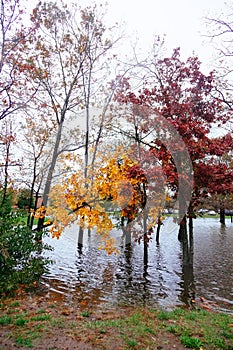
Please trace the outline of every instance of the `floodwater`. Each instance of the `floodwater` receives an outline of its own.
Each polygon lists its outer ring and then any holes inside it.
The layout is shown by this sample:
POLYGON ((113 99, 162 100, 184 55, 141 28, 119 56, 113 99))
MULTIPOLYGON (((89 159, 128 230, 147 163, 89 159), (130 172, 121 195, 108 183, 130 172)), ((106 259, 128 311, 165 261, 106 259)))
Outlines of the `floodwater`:
POLYGON ((194 222, 194 252, 189 264, 184 264, 182 244, 177 240, 178 227, 171 223, 171 218, 167 218, 162 226, 160 236, 160 244, 156 245, 155 238, 150 241, 148 252, 148 264, 144 266, 143 257, 143 244, 132 243, 131 248, 126 248, 123 242, 122 233, 118 231, 113 232, 120 254, 108 256, 106 252, 98 249, 99 239, 94 233, 89 236, 85 232, 84 237, 82 252, 77 250, 78 227, 74 225, 65 231, 58 241, 47 236, 44 240, 55 248, 50 254, 55 263, 50 266, 49 273, 43 276, 43 283, 48 289, 50 295, 64 298, 68 301, 75 301, 85 303, 89 305, 103 303, 116 303, 132 305, 136 304, 157 307, 171 308, 184 303, 188 303, 192 300, 202 298, 217 304, 219 310, 233 313, 233 224, 230 219, 226 219, 226 227, 221 226, 218 219, 213 218, 209 219, 197 218, 194 222))

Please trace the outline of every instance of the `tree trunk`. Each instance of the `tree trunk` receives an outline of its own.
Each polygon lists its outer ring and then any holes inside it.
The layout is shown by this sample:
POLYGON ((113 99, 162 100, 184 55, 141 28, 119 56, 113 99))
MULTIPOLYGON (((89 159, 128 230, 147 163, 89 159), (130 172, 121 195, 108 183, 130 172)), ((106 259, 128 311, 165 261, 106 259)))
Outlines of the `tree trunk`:
POLYGON ((28 211, 27 226, 31 227, 32 229, 31 224, 31 213, 32 215, 31 211, 33 203, 33 197, 35 182, 36 178, 35 171, 35 163, 34 165, 33 178, 31 186, 30 193, 29 206, 28 211))
POLYGON ((145 210, 144 209, 143 216, 143 239, 144 255, 144 266, 145 268, 148 264, 148 243, 147 226, 147 214, 145 210))
POLYGON ((188 241, 187 230, 187 221, 186 214, 181 221, 180 223, 178 237, 178 239, 181 243, 182 242, 188 241))
POLYGON ((162 223, 160 217, 160 216, 159 214, 158 220, 156 232, 156 244, 158 245, 159 244, 160 236, 160 230, 162 223))
POLYGON ((84 231, 82 227, 79 227, 78 240, 78 246, 77 244, 79 254, 82 254, 83 242, 83 237, 84 231))
MULTIPOLYGON (((39 186, 36 192, 35 199, 34 208, 34 212, 36 212, 38 205, 39 196, 40 186, 39 186)), ((32 229, 34 221, 34 215, 31 216, 30 224, 30 228, 32 229)))
POLYGON ((191 306, 193 305, 193 301, 195 298, 194 276, 193 265, 193 253, 191 253, 188 249, 188 244, 186 243, 182 243, 183 247, 182 271, 183 288, 182 289, 181 295, 181 299, 186 305, 191 306))
POLYGON ((131 245, 131 235, 128 229, 126 229, 128 228, 123 225, 125 224, 122 224, 121 227, 123 233, 123 237, 125 241, 125 245, 126 247, 131 245))
POLYGON ((10 148, 10 144, 11 143, 7 142, 6 147, 6 155, 4 167, 4 183, 2 193, 2 197, 1 206, 3 206, 6 200, 7 191, 8 183, 8 176, 9 178, 8 170, 9 166, 10 148))
POLYGON ((194 244, 193 235, 193 217, 190 212, 189 221, 189 243, 187 236, 182 243, 182 254, 183 252, 182 261, 182 272, 183 286, 181 296, 181 300, 189 306, 193 306, 193 301, 195 298, 194 277, 193 266, 194 244))
POLYGON ((100 123, 99 128, 96 139, 94 149, 91 164, 92 173, 94 169, 94 166, 98 149, 100 141, 102 137, 102 134, 104 126, 104 122, 107 111, 110 103, 114 94, 115 90, 113 90, 110 95, 105 106, 101 115, 101 119, 100 123))
POLYGON ((193 253, 193 218, 191 215, 189 218, 189 245, 190 255, 194 254, 193 253))
MULTIPOLYGON (((61 138, 62 132, 63 122, 60 122, 59 126, 58 124, 58 129, 55 144, 53 150, 52 158, 47 177, 45 185, 42 203, 42 205, 46 208, 48 204, 49 195, 51 187, 52 181, 53 176, 57 160, 58 156, 59 149, 61 138)), ((37 226, 38 231, 41 231, 42 230, 45 218, 44 216, 43 218, 39 219, 38 222, 38 228, 37 226)))
POLYGON ((222 206, 220 209, 220 223, 224 225, 225 225, 225 210, 222 206))
MULTIPOLYGON (((126 266, 127 270, 130 270, 131 271, 132 267, 132 246, 130 245, 126 245, 125 249, 124 250, 125 258, 126 266)), ((130 277, 131 275, 131 274, 130 272, 130 277)))
POLYGON ((179 199, 179 225, 178 240, 181 242, 185 242, 187 239, 188 241, 187 230, 187 214, 186 216, 187 210, 185 200, 182 196, 179 199))
POLYGON ((85 179, 86 179, 88 175, 88 171, 89 155, 89 125, 88 127, 89 123, 89 112, 87 112, 87 125, 88 129, 86 130, 85 145, 85 162, 84 175, 85 179))

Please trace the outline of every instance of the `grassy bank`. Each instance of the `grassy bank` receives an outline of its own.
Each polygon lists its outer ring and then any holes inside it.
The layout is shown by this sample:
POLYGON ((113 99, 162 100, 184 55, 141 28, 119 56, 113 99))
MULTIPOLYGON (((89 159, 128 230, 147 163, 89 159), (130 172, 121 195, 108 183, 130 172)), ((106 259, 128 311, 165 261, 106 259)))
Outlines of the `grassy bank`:
POLYGON ((178 308, 170 312, 162 310, 143 308, 138 307, 134 308, 125 306, 104 308, 100 306, 86 306, 85 302, 67 304, 63 301, 49 300, 44 297, 28 296, 23 298, 2 300, 0 306, 0 350, 8 350, 15 346, 19 349, 45 349, 49 350, 62 349, 105 349, 109 350, 136 349, 161 349, 165 350, 178 349, 199 349, 209 350, 220 349, 233 350, 233 318, 230 314, 218 313, 198 308, 194 310, 190 310, 183 308, 178 308))

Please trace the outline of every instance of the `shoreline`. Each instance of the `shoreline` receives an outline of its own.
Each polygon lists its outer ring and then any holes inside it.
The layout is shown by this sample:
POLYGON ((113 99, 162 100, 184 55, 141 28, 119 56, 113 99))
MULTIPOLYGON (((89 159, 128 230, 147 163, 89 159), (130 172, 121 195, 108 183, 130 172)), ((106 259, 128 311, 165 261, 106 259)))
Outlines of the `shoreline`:
POLYGON ((44 295, 39 296, 32 292, 28 293, 18 289, 15 296, 0 300, 0 350, 19 349, 52 350, 79 350, 104 349, 109 350, 138 349, 159 349, 168 350, 175 349, 182 350, 188 348, 202 350, 233 349, 233 315, 215 311, 207 301, 203 300, 200 305, 196 304, 193 308, 181 307, 176 307, 171 311, 167 311, 161 308, 153 308, 137 306, 119 305, 97 305, 90 307, 83 301, 78 303, 74 301, 70 303, 66 300, 54 300, 44 295))

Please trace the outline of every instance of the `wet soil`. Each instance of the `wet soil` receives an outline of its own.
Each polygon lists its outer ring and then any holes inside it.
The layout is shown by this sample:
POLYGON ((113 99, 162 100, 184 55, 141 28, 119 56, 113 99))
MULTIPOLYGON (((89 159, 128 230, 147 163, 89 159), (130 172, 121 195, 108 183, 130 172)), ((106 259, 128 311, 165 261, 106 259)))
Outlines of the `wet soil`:
MULTIPOLYGON (((37 350, 89 350, 100 349, 113 350, 134 349, 159 350, 186 349, 180 344, 179 337, 167 332, 159 325, 157 320, 150 321, 150 327, 146 333, 142 331, 142 335, 136 334, 132 329, 131 325, 132 321, 136 325, 137 320, 134 321, 135 313, 135 308, 124 306, 98 305, 94 306, 86 305, 84 301, 78 304, 71 302, 69 303, 61 298, 55 299, 48 298, 48 295, 41 296, 19 292, 13 297, 1 300, 0 317, 0 350, 27 349, 31 348, 37 350), (131 318, 131 323, 126 321, 131 318), (123 319, 127 322, 122 323, 123 319)), ((146 308, 144 311, 144 321, 147 321, 146 308)))

